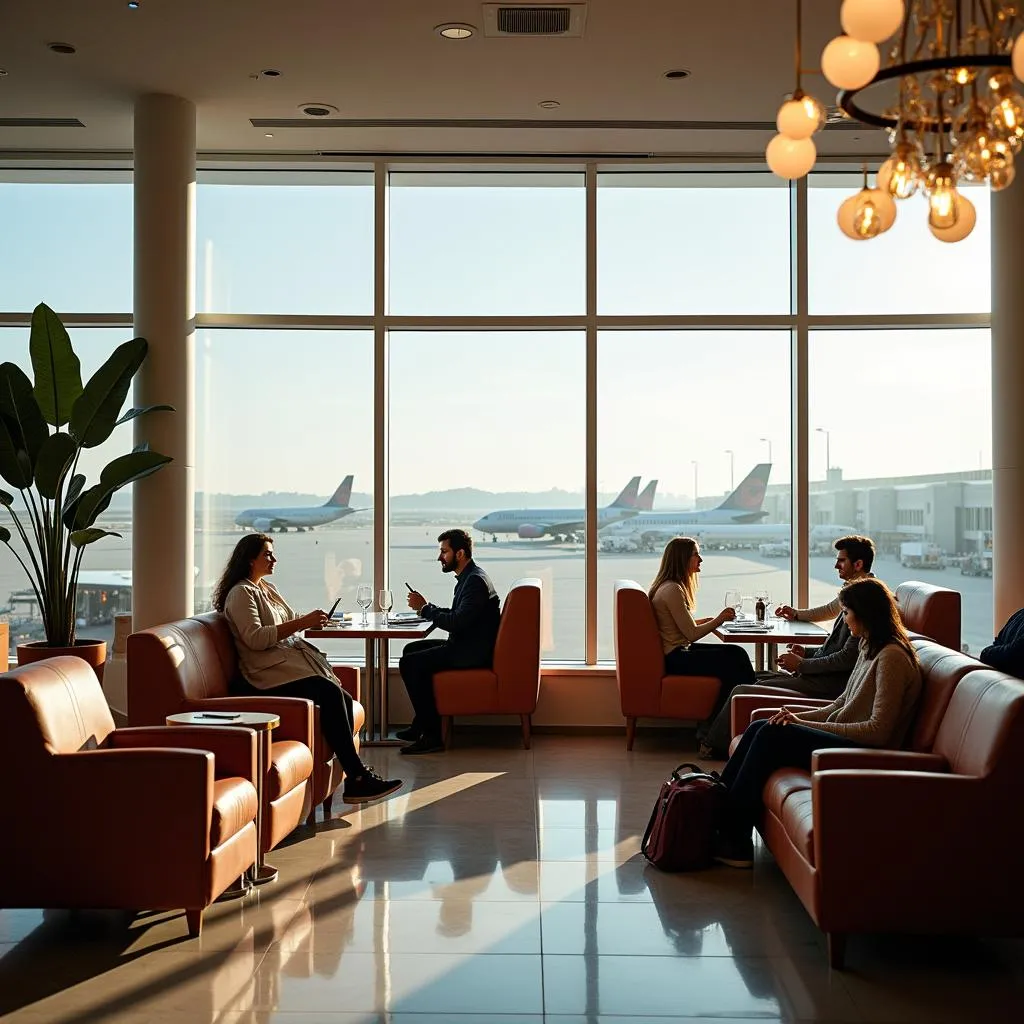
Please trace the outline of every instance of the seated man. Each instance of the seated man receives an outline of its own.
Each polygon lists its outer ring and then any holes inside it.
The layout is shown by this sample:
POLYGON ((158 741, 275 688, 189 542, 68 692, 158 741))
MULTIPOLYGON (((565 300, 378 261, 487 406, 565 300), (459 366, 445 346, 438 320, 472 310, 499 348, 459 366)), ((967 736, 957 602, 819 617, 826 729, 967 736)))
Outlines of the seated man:
POLYGON ((1020 678, 1024 678, 1024 607, 1013 614, 995 638, 993 644, 984 648, 979 655, 981 661, 994 668, 1020 678))
MULTIPOLYGON (((786 671, 759 673, 757 684, 739 685, 733 689, 732 694, 757 693, 760 688, 780 687, 812 697, 833 700, 843 692, 858 656, 858 640, 850 634, 837 597, 831 603, 808 609, 795 609, 785 604, 776 609, 776 615, 786 620, 817 621, 835 617, 831 631, 824 644, 809 652, 801 645, 791 645, 788 651, 778 658, 778 665, 786 671)), ((862 536, 847 536, 836 541, 834 545, 837 552, 835 567, 840 579, 846 583, 869 576, 875 553, 872 539, 862 536)), ((731 710, 728 702, 721 710, 704 740, 718 757, 727 756, 731 732, 731 710)))
POLYGON ((447 640, 428 639, 409 643, 398 665, 414 709, 414 718, 410 728, 397 734, 399 738, 414 741, 400 751, 404 755, 415 755, 442 751, 441 724, 433 689, 433 673, 449 669, 491 667, 500 618, 500 600, 487 574, 472 559, 472 539, 463 529, 451 529, 440 534, 438 560, 444 573, 454 572, 457 577, 451 609, 440 608, 429 602, 416 590, 408 594, 409 607, 450 634, 447 640))

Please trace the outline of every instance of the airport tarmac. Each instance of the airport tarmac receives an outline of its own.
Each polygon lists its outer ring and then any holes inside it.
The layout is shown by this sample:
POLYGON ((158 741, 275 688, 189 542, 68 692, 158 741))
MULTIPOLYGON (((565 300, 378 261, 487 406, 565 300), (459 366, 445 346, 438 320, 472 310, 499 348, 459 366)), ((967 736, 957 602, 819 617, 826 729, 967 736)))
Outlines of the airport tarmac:
MULTIPOLYGON (((584 656, 584 557, 582 544, 557 543, 548 539, 483 541, 476 536, 474 553, 503 597, 514 580, 531 576, 541 578, 545 595, 544 659, 554 661, 581 661, 584 656)), ((273 534, 279 562, 273 580, 298 613, 330 605, 339 596, 343 610, 356 612, 356 586, 373 580, 373 532, 371 516, 362 514, 314 531, 273 534)), ((396 522, 391 529, 390 578, 396 608, 405 608, 406 582, 443 607, 449 605, 455 578, 443 575, 437 562, 437 534, 445 527, 473 522, 477 515, 463 511, 448 518, 435 517, 418 523, 396 522)), ((705 551, 698 602, 698 615, 713 615, 722 607, 726 590, 739 589, 745 596, 767 589, 773 605, 790 599, 789 559, 764 558, 755 551, 705 551)), ((992 641, 992 578, 966 577, 954 568, 935 571, 903 569, 896 558, 878 558, 875 573, 893 588, 901 581, 916 577, 961 591, 963 598, 963 640, 973 654, 992 641)), ((599 553, 598 656, 603 661, 613 660, 612 597, 614 579, 629 578, 647 586, 657 570, 661 553, 599 553)), ((197 602, 209 599, 210 590, 242 532, 226 524, 222 529, 201 529, 196 532, 197 602)), ((131 568, 131 533, 122 522, 123 538, 106 538, 89 549, 83 566, 91 570, 131 568)), ((838 585, 831 557, 815 556, 810 560, 812 603, 825 602, 835 595, 838 585)), ((11 591, 24 589, 28 583, 9 553, 0 553, 0 603, 5 604, 11 591)), ((341 641, 325 644, 332 656, 362 659, 362 641, 341 641)), ((80 628, 80 635, 113 637, 111 626, 80 628)), ((402 646, 394 643, 391 654, 396 657, 402 646)))

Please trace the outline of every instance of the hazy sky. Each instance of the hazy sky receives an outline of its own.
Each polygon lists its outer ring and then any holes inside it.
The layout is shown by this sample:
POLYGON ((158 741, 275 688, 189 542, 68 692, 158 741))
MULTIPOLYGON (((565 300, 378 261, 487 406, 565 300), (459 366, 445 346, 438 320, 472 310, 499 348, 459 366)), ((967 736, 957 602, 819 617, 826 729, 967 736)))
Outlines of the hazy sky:
MULTIPOLYGON (((582 488, 584 479, 584 338, 582 332, 405 332, 391 334, 391 486, 394 494, 473 485, 487 490, 582 488)), ((773 483, 789 480, 789 332, 606 331, 599 340, 599 487, 614 492, 634 474, 659 478, 661 493, 690 494, 696 460, 702 495, 729 490, 731 448, 735 483, 773 447, 773 483)), ((346 473, 354 473, 356 491, 372 489, 372 334, 368 331, 206 331, 196 335, 198 488, 233 492, 298 491, 328 495, 346 473)), ((390 194, 389 309, 399 315, 558 315, 584 312, 584 197, 581 175, 515 175, 516 187, 427 186, 422 177, 398 175, 390 194)), ((634 176, 604 178, 599 195, 599 312, 609 314, 785 314, 789 303, 788 194, 786 188, 636 188, 634 176)), ((991 465, 988 331, 820 332, 811 337, 811 425, 829 429, 832 461, 852 477, 963 470, 991 465)), ((318 184, 289 187, 201 185, 197 220, 197 304, 209 312, 369 315, 372 311, 372 190, 366 175, 318 174, 318 184)), ((25 311, 42 299, 60 311, 131 311, 131 191, 128 185, 61 186, 0 184, 0 222, 9 241, 0 257, 0 311, 25 311)), ((988 311, 989 305, 988 202, 978 201, 979 224, 969 241, 948 247, 927 235, 923 200, 909 200, 890 234, 865 244, 845 240, 834 225, 834 210, 850 190, 815 187, 810 195, 812 313, 988 311)), ((75 330, 73 335, 87 373, 130 331, 75 330)), ((0 356, 26 365, 28 331, 0 330, 0 356)), ((824 475, 825 437, 811 434, 811 479, 824 475)), ((120 454, 131 445, 131 427, 124 427, 109 454, 120 454)))

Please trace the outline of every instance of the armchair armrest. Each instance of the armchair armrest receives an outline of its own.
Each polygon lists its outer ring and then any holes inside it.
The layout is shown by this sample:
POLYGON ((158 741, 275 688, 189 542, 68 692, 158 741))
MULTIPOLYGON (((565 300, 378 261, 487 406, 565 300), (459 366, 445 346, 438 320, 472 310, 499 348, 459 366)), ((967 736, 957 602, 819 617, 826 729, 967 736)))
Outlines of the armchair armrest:
POLYGON ((763 695, 746 693, 733 695, 730 704, 731 730, 733 737, 742 734, 753 719, 751 714, 760 709, 771 709, 775 711, 784 706, 806 708, 814 708, 826 706, 829 701, 795 695, 787 696, 773 694, 769 692, 763 695))
POLYGON ((941 755, 900 750, 843 748, 839 747, 818 750, 812 753, 811 772, 844 769, 863 769, 930 772, 944 773, 950 769, 947 760, 941 755))
POLYGON ((256 696, 220 697, 185 701, 181 710, 189 711, 206 710, 229 710, 276 714, 282 719, 280 725, 272 734, 273 740, 293 740, 301 742, 313 750, 313 704, 310 700, 294 697, 269 696, 256 696))
POLYGON ((360 701, 361 676, 360 669, 355 666, 344 664, 332 664, 331 668, 341 687, 356 701, 360 701))
POLYGON ((168 726, 164 727, 132 727, 115 730, 108 738, 106 747, 114 749, 151 748, 185 748, 209 751, 214 754, 214 766, 215 778, 241 777, 256 785, 256 769, 257 735, 252 729, 220 726, 168 726))

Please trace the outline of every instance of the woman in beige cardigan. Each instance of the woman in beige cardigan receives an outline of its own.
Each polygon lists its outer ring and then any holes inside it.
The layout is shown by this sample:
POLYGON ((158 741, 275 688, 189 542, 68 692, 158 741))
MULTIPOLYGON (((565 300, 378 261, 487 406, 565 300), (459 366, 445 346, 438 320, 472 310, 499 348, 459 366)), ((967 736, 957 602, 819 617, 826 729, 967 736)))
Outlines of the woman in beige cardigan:
POLYGON ((716 859, 733 867, 751 867, 753 862, 752 829, 763 809, 762 794, 766 782, 777 769, 784 767, 810 768, 813 751, 831 747, 861 747, 900 748, 910 726, 921 691, 921 676, 917 657, 903 626, 893 596, 883 582, 870 576, 846 584, 838 595, 850 633, 860 639, 860 652, 843 694, 826 706, 795 713, 785 707, 769 719, 751 722, 721 775, 729 794, 716 859))
POLYGON ((354 744, 352 698, 341 688, 324 654, 298 635, 303 629, 323 627, 329 615, 319 608, 299 617, 267 578, 277 564, 271 536, 260 533, 246 535, 239 540, 215 589, 212 604, 226 616, 237 648, 241 674, 250 691, 310 700, 320 708, 320 720, 324 736, 338 758, 346 775, 342 799, 349 803, 359 803, 385 796, 401 787, 401 780, 384 780, 361 760, 354 744))

